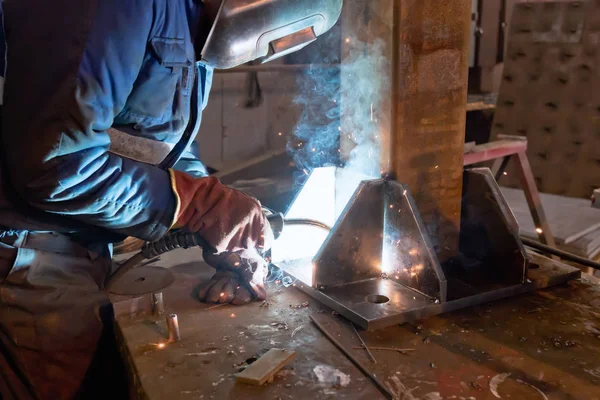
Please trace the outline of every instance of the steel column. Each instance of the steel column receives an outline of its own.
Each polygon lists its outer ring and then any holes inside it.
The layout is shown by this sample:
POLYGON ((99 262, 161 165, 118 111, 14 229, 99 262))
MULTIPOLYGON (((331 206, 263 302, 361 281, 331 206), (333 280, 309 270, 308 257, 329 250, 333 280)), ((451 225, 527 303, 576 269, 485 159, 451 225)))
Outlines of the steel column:
POLYGON ((471 4, 470 0, 396 0, 394 8, 393 51, 392 76, 393 80, 391 151, 391 172, 399 182, 408 184, 442 264, 457 253, 460 222, 468 71, 470 30, 471 4))

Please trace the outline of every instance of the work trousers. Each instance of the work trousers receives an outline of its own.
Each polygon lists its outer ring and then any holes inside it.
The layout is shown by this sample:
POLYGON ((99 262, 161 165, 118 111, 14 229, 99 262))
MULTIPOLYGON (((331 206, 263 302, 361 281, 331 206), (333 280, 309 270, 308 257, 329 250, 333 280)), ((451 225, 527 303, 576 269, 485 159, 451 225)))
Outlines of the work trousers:
POLYGON ((121 398, 123 386, 123 371, 114 342, 112 305, 102 288, 111 271, 111 257, 108 245, 85 246, 75 243, 68 237, 55 233, 38 233, 23 231, 0 230, 0 398, 4 400, 13 399, 121 398))

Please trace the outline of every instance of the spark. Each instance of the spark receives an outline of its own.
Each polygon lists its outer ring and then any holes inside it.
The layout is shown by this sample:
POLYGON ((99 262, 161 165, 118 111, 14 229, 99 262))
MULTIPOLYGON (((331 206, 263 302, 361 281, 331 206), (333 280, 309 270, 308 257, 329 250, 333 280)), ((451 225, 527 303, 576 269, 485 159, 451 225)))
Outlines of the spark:
POLYGON ((164 343, 159 343, 157 346, 158 349, 161 349, 165 348, 166 344, 164 343))
POLYGON ((315 152, 316 150, 316 148, 312 148, 312 152, 315 152))
POLYGON ((543 232, 544 231, 540 228, 536 228, 536 232, 539 234, 542 234, 543 232))
POLYGON ((418 250, 416 248, 412 248, 409 252, 410 255, 414 256, 418 254, 418 250))
POLYGON ((505 176, 509 174, 507 172, 503 172, 503 176, 504 174, 505 176))
POLYGON ((342 131, 342 127, 340 125, 338 128, 338 131, 342 132, 340 131, 342 131))
POLYGON ((410 276, 413 277, 415 277, 417 274, 415 272, 411 272, 410 276))
POLYGON ((439 167, 439 165, 437 165, 436 164, 435 169, 438 169, 439 167))
POLYGON ((392 209, 394 208, 394 205, 390 205, 389 208, 392 209))
POLYGON ((282 132, 280 132, 279 131, 278 136, 282 136, 282 132))
POLYGON ((348 36, 345 40, 346 43, 350 43, 351 41, 351 40, 348 36))
POLYGON ((231 318, 235 318, 236 316, 235 312, 234 314, 233 312, 230 316, 231 318))
POLYGON ((225 295, 224 291, 223 293, 222 291, 220 294, 221 297, 224 297, 225 295))
POLYGON ((307 170, 305 169, 303 169, 304 174, 308 176, 309 176, 309 174, 307 170))
POLYGON ((424 267, 423 264, 419 264, 417 265, 413 268, 417 271, 421 271, 423 268, 424 267))

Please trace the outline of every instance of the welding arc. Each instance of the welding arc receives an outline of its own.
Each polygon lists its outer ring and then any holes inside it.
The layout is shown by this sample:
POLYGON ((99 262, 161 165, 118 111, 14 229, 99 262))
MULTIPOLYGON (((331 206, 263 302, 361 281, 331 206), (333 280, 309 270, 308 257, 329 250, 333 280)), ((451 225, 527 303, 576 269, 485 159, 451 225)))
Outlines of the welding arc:
POLYGON ((557 256, 565 260, 571 261, 600 271, 600 263, 595 262, 589 259, 578 256, 574 254, 563 251, 540 243, 534 240, 521 236, 520 238, 524 245, 528 246, 542 252, 557 256))
POLYGON ((310 219, 296 218, 285 218, 284 221, 285 222, 284 226, 311 226, 318 227, 325 230, 330 231, 331 231, 332 228, 326 224, 322 223, 322 222, 310 219))

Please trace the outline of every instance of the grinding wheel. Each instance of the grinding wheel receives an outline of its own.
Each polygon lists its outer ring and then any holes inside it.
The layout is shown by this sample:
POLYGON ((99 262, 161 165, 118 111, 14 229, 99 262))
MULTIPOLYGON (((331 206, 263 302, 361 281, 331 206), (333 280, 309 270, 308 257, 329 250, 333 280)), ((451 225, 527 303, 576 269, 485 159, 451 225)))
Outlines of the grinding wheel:
POLYGON ((172 284, 174 280, 174 276, 168 269, 157 267, 150 267, 148 266, 135 268, 125 274, 114 283, 109 291, 114 294, 128 296, 138 296, 155 292, 160 292, 172 284))

